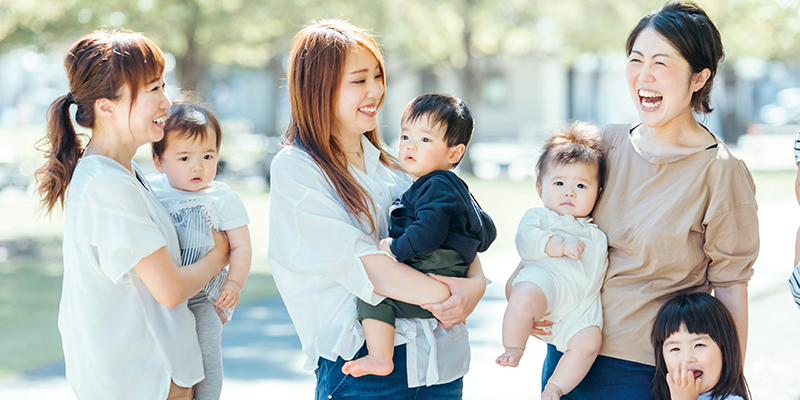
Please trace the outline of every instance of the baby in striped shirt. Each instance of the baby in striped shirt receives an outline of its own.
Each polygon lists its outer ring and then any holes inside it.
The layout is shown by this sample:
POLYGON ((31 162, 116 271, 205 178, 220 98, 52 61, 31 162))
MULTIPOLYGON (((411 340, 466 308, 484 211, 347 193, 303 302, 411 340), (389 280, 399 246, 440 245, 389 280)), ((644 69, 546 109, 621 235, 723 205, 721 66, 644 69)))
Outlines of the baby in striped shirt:
POLYGON ((221 333, 223 324, 231 318, 233 309, 238 305, 240 294, 250 271, 252 252, 248 227, 249 219, 242 199, 225 184, 214 180, 217 169, 221 132, 219 122, 210 110, 194 101, 177 101, 170 109, 165 123, 164 136, 160 141, 153 143, 153 161, 160 174, 148 177, 152 192, 169 212, 177 232, 181 250, 181 265, 189 265, 207 253, 214 245, 212 229, 226 232, 231 251, 228 270, 223 269, 199 292, 188 301, 188 306, 195 316, 198 340, 202 353, 205 379, 196 385, 194 394, 196 400, 219 399, 222 383, 221 333))
MULTIPOLYGON (((800 227, 798 230, 796 242, 795 257, 794 261, 796 265, 790 278, 789 281, 792 294, 797 305, 800 309, 800 227)), ((800 132, 799 132, 794 143, 795 163, 798 164, 798 171, 795 183, 796 196, 799 204, 800 204, 800 132)))

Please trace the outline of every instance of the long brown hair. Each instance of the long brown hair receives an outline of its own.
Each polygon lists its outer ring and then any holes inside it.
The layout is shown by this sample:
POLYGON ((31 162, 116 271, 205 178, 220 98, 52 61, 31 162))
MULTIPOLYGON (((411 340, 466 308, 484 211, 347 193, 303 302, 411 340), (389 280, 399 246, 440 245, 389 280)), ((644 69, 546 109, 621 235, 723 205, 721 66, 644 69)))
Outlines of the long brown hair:
POLYGON ((129 87, 131 95, 131 110, 136 100, 140 87, 164 74, 165 60, 163 53, 152 41, 141 34, 125 30, 97 30, 79 39, 71 48, 65 59, 65 67, 69 81, 70 91, 53 102, 47 110, 47 125, 45 137, 37 143, 37 148, 45 152, 46 163, 36 171, 37 190, 43 206, 49 214, 58 202, 63 206, 65 194, 75 168, 83 152, 83 144, 72 123, 69 107, 76 103, 75 122, 86 128, 93 128, 95 121, 94 103, 103 98, 114 100, 120 98, 125 84, 129 87))
MULTIPOLYGON (((329 179, 348 211, 370 228, 370 235, 376 232, 375 220, 370 211, 374 204, 368 193, 349 172, 347 158, 335 134, 338 128, 334 112, 347 54, 358 49, 370 51, 379 63, 380 72, 384 73, 384 61, 377 43, 368 32, 345 21, 335 19, 322 21, 305 26, 295 37, 289 58, 288 75, 288 87, 291 104, 291 120, 283 138, 284 145, 300 147, 308 153, 329 179)), ((395 159, 386 152, 377 127, 363 134, 381 152, 380 161, 390 168, 401 169, 395 159)), ((378 109, 384 104, 383 94, 378 102, 378 109)))

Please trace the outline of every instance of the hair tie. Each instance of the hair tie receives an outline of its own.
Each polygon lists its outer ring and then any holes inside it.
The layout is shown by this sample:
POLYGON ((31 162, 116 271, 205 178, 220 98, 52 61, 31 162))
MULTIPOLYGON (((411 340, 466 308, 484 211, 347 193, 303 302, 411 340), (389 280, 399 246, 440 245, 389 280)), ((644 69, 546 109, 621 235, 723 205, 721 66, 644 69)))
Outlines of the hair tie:
POLYGON ((77 104, 77 103, 74 98, 71 94, 71 92, 68 92, 66 96, 67 103, 73 103, 77 104))

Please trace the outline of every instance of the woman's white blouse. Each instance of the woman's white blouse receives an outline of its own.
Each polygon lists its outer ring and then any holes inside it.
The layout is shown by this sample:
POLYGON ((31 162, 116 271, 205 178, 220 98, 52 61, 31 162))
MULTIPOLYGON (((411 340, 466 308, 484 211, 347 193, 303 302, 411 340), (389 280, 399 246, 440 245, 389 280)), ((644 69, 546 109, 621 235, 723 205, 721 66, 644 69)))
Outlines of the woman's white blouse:
POLYGON ((166 399, 172 378, 179 386, 190 387, 204 378, 201 355, 195 329, 195 319, 184 303, 170 309, 158 303, 132 268, 143 258, 166 246, 176 265, 180 265, 180 252, 177 237, 169 214, 145 186, 146 181, 134 163, 133 167, 139 179, 117 162, 104 156, 94 155, 82 158, 75 170, 66 195, 63 247, 64 267, 63 286, 58 318, 66 364, 66 378, 79 399, 166 399))
MULTIPOLYGON (((296 147, 286 147, 277 154, 271 165, 271 184, 269 232, 269 259, 271 271, 294 324, 307 359, 304 368, 311 370, 316 368, 319 357, 334 361, 340 356, 344 359, 351 360, 364 343, 363 329, 357 320, 356 297, 374 305, 384 298, 373 292, 374 288, 360 260, 360 256, 383 253, 377 247, 377 238, 370 236, 367 228, 348 212, 326 176, 306 152, 296 147)), ((397 319, 395 345, 407 344, 408 386, 413 387, 451 382, 463 376, 468 371, 469 351, 467 332, 463 324, 447 330, 438 327, 436 319, 397 319)), ((366 173, 351 167, 351 171, 375 202, 373 212, 380 239, 388 236, 389 206, 413 183, 409 175, 380 164, 378 150, 364 137, 362 142, 366 173)))

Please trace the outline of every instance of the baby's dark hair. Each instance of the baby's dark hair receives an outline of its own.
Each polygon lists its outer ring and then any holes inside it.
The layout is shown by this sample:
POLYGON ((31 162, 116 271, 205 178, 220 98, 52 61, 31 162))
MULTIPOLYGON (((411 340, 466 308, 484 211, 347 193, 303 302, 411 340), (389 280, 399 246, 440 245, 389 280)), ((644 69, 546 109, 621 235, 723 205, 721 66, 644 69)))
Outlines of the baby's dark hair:
POLYGON ((206 138, 209 128, 215 132, 216 140, 216 148, 218 152, 221 144, 221 138, 222 134, 220 125, 214 114, 208 106, 200 102, 199 98, 193 94, 189 93, 187 94, 182 94, 171 107, 168 112, 168 117, 165 124, 164 132, 164 136, 160 141, 152 143, 152 152, 155 157, 161 158, 164 152, 167 147, 168 133, 173 131, 178 132, 178 137, 183 138, 189 138, 202 140, 206 138))
MULTIPOLYGON (((451 148, 460 144, 467 146, 471 138, 474 128, 474 123, 472 114, 468 107, 460 98, 442 94, 426 94, 415 98, 408 104, 402 114, 401 121, 412 123, 423 117, 428 117, 429 124, 433 127, 443 123, 446 128, 444 138, 446 145, 451 148)), ((460 160, 452 165, 457 166, 460 160)))
POLYGON ((605 158, 602 151, 602 140, 599 134, 599 130, 595 125, 581 121, 577 121, 563 127, 546 141, 536 165, 537 183, 541 183, 541 178, 550 166, 562 166, 578 162, 598 166, 598 182, 599 188, 603 188, 605 179, 605 158))
POLYGON ((726 306, 718 299, 705 292, 687 294, 680 294, 666 301, 658 311, 651 335, 651 342, 655 351, 656 371, 654 378, 654 396, 656 400, 670 400, 670 393, 666 379, 667 369, 663 352, 663 345, 670 336, 684 326, 689 333, 709 335, 719 348, 722 354, 722 368, 718 383, 712 388, 711 395, 712 399, 721 399, 729 395, 738 395, 746 400, 750 400, 750 393, 744 376, 743 361, 739 339, 735 323, 726 306))

